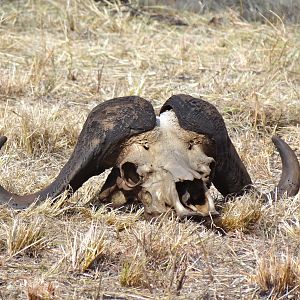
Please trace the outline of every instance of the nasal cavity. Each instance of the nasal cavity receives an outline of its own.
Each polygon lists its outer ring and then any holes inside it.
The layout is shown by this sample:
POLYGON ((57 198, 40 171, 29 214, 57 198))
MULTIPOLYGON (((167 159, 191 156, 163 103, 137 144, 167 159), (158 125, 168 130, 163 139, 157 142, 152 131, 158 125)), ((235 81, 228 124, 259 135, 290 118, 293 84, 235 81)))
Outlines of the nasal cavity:
POLYGON ((205 204, 205 197, 204 184, 202 180, 198 179, 194 179, 193 181, 188 181, 177 182, 176 184, 176 188, 178 195, 181 200, 186 196, 184 195, 188 195, 188 199, 183 200, 188 204, 197 205, 201 205, 205 204))
POLYGON ((140 177, 138 173, 137 172, 137 166, 133 163, 129 162, 125 162, 121 167, 121 171, 123 179, 130 185, 132 186, 136 186, 140 181, 140 177))

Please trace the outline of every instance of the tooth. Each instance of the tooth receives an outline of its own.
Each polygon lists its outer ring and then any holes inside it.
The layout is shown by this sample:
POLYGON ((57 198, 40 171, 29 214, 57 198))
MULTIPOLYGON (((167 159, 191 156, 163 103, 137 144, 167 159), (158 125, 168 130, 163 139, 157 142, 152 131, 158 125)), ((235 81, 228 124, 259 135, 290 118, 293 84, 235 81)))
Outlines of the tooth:
POLYGON ((186 206, 188 207, 192 210, 197 212, 198 211, 196 207, 194 205, 190 204, 186 206))
POLYGON ((182 203, 186 205, 187 205, 187 203, 190 197, 190 194, 186 191, 184 195, 182 197, 182 203))
POLYGON ((184 195, 182 197, 181 201, 184 205, 192 210, 197 212, 197 208, 193 205, 191 204, 187 204, 187 203, 190 198, 190 194, 186 191, 184 195))
MULTIPOLYGON (((183 206, 178 196, 176 189, 172 189, 171 195, 173 200, 173 206, 176 212, 176 214, 180 217, 178 218, 183 218, 189 216, 196 215, 197 213, 192 212, 188 210, 188 209, 183 206)), ((187 192, 185 195, 188 194, 187 192)), ((189 198, 188 196, 187 200, 189 198)))
POLYGON ((220 214, 216 211, 213 199, 211 196, 209 191, 205 183, 203 185, 205 193, 205 203, 202 205, 195 205, 199 213, 204 216, 214 215, 218 215, 220 214))
POLYGON ((219 215, 219 213, 217 212, 215 208, 214 201, 210 193, 205 184, 204 185, 206 190, 205 194, 205 198, 208 202, 209 210, 210 214, 217 215, 219 215))

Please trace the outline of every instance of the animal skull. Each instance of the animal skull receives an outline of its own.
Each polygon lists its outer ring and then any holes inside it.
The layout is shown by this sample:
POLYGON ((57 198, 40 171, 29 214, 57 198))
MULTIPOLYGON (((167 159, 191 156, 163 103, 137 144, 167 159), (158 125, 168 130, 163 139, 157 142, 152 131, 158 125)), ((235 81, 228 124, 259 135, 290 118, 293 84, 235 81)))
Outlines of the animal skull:
POLYGON ((166 211, 170 208, 174 209, 179 217, 194 215, 208 216, 217 214, 209 189, 211 184, 210 177, 213 173, 214 163, 214 159, 205 153, 211 144, 210 140, 204 136, 185 130, 180 127, 176 116, 173 111, 166 111, 157 118, 156 126, 154 130, 142 134, 131 138, 125 143, 117 164, 120 174, 116 181, 118 189, 116 198, 119 198, 119 190, 124 191, 131 191, 135 194, 137 199, 143 203, 145 210, 145 214, 149 216, 156 216, 166 211))
MULTIPOLYGON (((170 97, 162 106, 159 117, 156 117, 153 107, 149 101, 137 96, 115 98, 98 105, 90 112, 79 136, 74 151, 54 181, 38 192, 22 196, 14 194, 0 186, 0 203, 8 204, 17 209, 25 208, 36 201, 40 202, 48 198, 54 199, 65 191, 76 191, 91 177, 102 173, 107 169, 112 168, 100 193, 100 201, 111 201, 115 205, 121 205, 134 198, 144 204, 146 217, 153 217, 174 208, 179 217, 217 215, 209 189, 212 183, 223 196, 232 195, 239 195, 252 188, 252 181, 229 136, 223 118, 213 105, 204 100, 181 94, 170 97)), ((298 193, 300 186, 300 165, 294 152, 284 141, 277 137, 272 137, 273 141, 280 154, 282 162, 282 171, 280 181, 273 191, 264 196, 275 199, 284 195, 293 196, 298 193)), ((6 141, 6 137, 0 135, 0 150, 6 141)))

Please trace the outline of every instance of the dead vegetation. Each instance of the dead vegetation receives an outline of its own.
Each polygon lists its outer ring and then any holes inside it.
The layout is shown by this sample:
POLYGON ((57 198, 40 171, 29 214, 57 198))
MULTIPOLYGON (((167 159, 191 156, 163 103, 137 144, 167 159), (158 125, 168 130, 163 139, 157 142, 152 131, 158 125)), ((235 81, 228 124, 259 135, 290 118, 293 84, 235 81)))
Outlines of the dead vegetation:
MULTIPOLYGON (((270 141, 273 133, 280 134, 300 156, 300 107, 299 62, 300 50, 299 27, 286 23, 277 16, 262 23, 245 22, 234 10, 201 14, 154 7, 138 15, 119 4, 104 5, 100 2, 89 1, 30 1, 2 1, 0 11, 0 133, 8 136, 8 141, 0 156, 0 184, 14 192, 22 194, 35 191, 50 183, 70 155, 88 111, 98 103, 114 97, 135 94, 148 98, 157 109, 170 96, 179 92, 203 97, 217 106, 224 117, 231 136, 256 185, 262 190, 269 190, 278 179, 280 172, 280 160, 270 141), (167 15, 184 21, 188 26, 173 25, 161 18, 149 18, 154 14, 167 15)), ((173 217, 147 223, 139 209, 113 210, 104 205, 97 209, 93 205, 106 174, 91 180, 69 200, 64 195, 52 205, 50 200, 21 212, 15 212, 3 205, 0 210, 0 269, 1 298, 7 299, 101 299, 106 297, 126 299, 297 299, 299 295, 299 250, 300 222, 299 195, 273 203, 262 204, 251 194, 224 204, 221 200, 223 231, 210 230, 193 221, 180 222, 173 217)))
POLYGON ((292 292, 299 292, 299 262, 298 258, 293 257, 288 253, 283 253, 277 254, 272 251, 272 252, 257 258, 257 266, 256 273, 250 277, 251 281, 259 285, 260 295, 270 295, 270 299, 277 299, 288 295, 292 292))

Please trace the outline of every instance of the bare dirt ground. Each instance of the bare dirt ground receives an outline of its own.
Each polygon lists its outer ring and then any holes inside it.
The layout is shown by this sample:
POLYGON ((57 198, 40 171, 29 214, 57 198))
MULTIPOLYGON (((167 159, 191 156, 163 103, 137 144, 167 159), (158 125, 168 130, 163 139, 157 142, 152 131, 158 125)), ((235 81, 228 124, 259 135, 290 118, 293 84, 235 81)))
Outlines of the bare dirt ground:
MULTIPOLYGON (((300 157, 300 43, 299 26, 285 24, 278 16, 264 24, 244 21, 232 10, 201 15, 190 12, 177 12, 167 8, 146 9, 142 13, 123 6, 105 6, 99 2, 87 1, 1 1, 0 14, 0 134, 5 134, 9 139, 0 156, 0 184, 14 193, 24 194, 39 190, 53 180, 72 152, 82 125, 89 111, 99 103, 118 96, 139 95, 150 100, 156 109, 173 94, 184 93, 203 98, 216 105, 226 121, 230 135, 256 186, 261 190, 271 190, 280 177, 280 159, 271 142, 271 135, 277 134, 285 139, 300 157)), ((103 184, 105 174, 89 181, 70 199, 59 198, 54 205, 50 202, 18 212, 4 206, 0 210, 0 299, 299 299, 300 291, 300 195, 263 205, 253 194, 237 198, 225 204, 219 201, 223 209, 223 221, 227 234, 221 234, 192 221, 180 222, 174 218, 148 222, 143 219, 142 208, 130 211, 112 210, 103 206, 97 210, 89 204, 103 184)))

